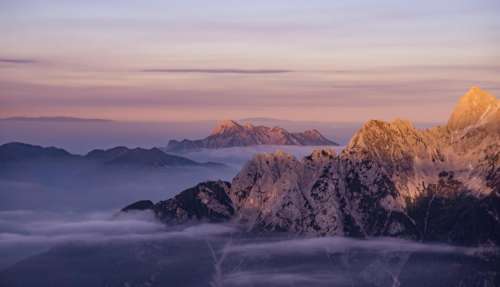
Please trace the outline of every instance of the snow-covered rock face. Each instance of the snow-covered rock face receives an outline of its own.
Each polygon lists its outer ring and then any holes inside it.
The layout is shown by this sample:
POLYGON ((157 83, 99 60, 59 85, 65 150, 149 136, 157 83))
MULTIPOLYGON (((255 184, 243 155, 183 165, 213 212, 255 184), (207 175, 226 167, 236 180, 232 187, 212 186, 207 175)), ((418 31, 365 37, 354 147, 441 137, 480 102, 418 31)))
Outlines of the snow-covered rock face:
MULTIPOLYGON (((447 126, 433 128, 428 130, 417 130, 408 121, 398 120, 389 123, 381 121, 368 121, 354 136, 347 147, 338 155, 330 151, 316 151, 311 155, 301 160, 283 153, 258 155, 245 166, 233 180, 230 195, 240 219, 254 229, 281 230, 311 234, 329 234, 371 236, 378 235, 403 236, 417 238, 423 236, 418 224, 420 217, 413 218, 410 211, 420 210, 419 203, 426 197, 454 198, 458 196, 471 197, 478 200, 488 198, 489 202, 497 202, 500 181, 499 168, 500 137, 497 100, 474 87, 460 101, 447 126)), ((486 220, 492 219, 490 215, 485 214, 486 220)))

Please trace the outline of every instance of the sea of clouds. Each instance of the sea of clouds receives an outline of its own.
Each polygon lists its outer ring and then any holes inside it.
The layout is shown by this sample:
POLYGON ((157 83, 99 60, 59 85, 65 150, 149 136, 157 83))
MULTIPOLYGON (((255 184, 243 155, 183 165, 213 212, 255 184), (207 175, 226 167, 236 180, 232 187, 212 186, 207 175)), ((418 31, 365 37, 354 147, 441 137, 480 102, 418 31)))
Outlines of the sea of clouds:
MULTIPOLYGON (((351 286, 353 280, 368 280, 381 282, 379 286, 393 286, 385 284, 398 279, 404 268, 414 269, 416 277, 422 265, 421 261, 411 261, 410 258, 424 254, 430 265, 434 264, 443 269, 453 268, 454 261, 440 261, 440 258, 449 258, 454 256, 473 257, 482 252, 480 248, 469 248, 439 244, 428 244, 392 238, 355 239, 342 237, 325 237, 315 238, 286 234, 252 234, 243 232, 239 226, 233 223, 223 224, 198 224, 185 226, 169 227, 156 220, 150 212, 119 213, 113 212, 59 213, 28 210, 0 211, 0 271, 26 258, 47 252, 54 248, 67 247, 77 248, 82 245, 90 251, 93 245, 97 248, 116 246, 122 249, 125 254, 138 246, 146 250, 140 253, 153 254, 143 260, 179 262, 193 266, 197 265, 206 266, 207 274, 199 274, 200 278, 205 278, 213 286, 282 286, 299 285, 330 286, 334 283, 340 286, 351 286), (169 252, 174 245, 176 252, 169 252)), ((98 257, 89 253, 87 260, 82 264, 91 264, 97 260, 104 260, 106 253, 98 257)), ((169 274, 171 266, 167 264, 161 272, 169 274)), ((130 257, 132 263, 137 258, 130 257)))

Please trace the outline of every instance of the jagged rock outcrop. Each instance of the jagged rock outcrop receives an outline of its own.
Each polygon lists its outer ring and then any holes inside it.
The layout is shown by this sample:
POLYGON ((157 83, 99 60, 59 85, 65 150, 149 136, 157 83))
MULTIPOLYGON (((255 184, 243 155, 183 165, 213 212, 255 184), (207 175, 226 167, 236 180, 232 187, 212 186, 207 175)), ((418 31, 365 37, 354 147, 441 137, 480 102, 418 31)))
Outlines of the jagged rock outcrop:
POLYGON ((233 180, 230 188, 226 190, 235 214, 233 219, 243 223, 251 230, 284 231, 303 234, 320 235, 372 236, 391 236, 434 241, 446 241, 469 245, 486 244, 500 244, 500 174, 499 170, 500 146, 500 128, 499 105, 497 99, 478 88, 472 88, 459 102, 447 125, 419 131, 410 122, 399 119, 389 123, 375 120, 369 121, 355 134, 346 148, 338 155, 332 150, 318 150, 301 160, 281 151, 271 154, 259 154, 247 163, 233 180))
POLYGON ((172 140, 168 143, 167 151, 187 151, 205 148, 212 149, 241 146, 266 145, 297 145, 301 146, 322 145, 338 145, 338 144, 326 138, 317 130, 310 130, 300 133, 292 133, 282 128, 276 127, 254 126, 248 123, 243 125, 231 120, 227 120, 219 123, 208 137, 198 140, 184 140, 180 141, 172 140))
POLYGON ((393 183, 374 162, 354 162, 341 156, 336 156, 334 152, 322 150, 316 152, 300 161, 287 154, 280 152, 273 154, 259 155, 249 162, 233 180, 230 196, 237 208, 239 219, 253 229, 275 230, 318 235, 374 236, 381 235, 406 236, 411 237, 412 234, 407 234, 411 228, 411 219, 406 216, 401 205, 396 202, 397 193, 393 183))
POLYGON ((180 224, 187 223, 191 221, 201 221, 218 222, 228 220, 232 218, 234 214, 234 210, 233 205, 228 195, 230 187, 230 183, 222 181, 208 181, 197 185, 194 187, 184 190, 173 198, 153 204, 151 201, 147 200, 138 201, 122 209, 123 212, 150 210, 161 220, 166 223, 180 224))
POLYGON ((448 239, 456 242, 471 243, 475 237, 499 242, 500 217, 498 212, 500 119, 498 115, 499 105, 495 98, 477 88, 473 88, 460 100, 447 125, 427 130, 417 130, 408 121, 398 120, 389 123, 375 120, 367 122, 354 136, 347 147, 338 156, 322 151, 329 156, 321 157, 321 150, 300 161, 284 153, 258 155, 243 168, 233 181, 230 194, 241 220, 249 223, 252 227, 305 233, 322 234, 373 236, 386 235, 425 239, 448 239), (474 224, 477 220, 489 223, 481 228, 463 228, 474 224), (439 202, 448 203, 453 207, 440 208, 433 206, 439 202), (422 229, 422 221, 426 222, 426 228, 422 229), (462 207, 464 214, 458 214, 462 207), (440 222, 437 227, 431 224, 440 222))

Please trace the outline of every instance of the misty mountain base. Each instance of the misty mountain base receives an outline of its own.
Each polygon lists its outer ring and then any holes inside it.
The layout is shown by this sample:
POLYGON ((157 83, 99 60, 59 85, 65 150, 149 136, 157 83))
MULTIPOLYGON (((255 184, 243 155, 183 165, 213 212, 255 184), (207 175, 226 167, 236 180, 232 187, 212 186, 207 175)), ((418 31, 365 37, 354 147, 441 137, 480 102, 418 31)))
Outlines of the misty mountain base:
POLYGON ((465 245, 500 245, 500 174, 499 170, 500 148, 500 105, 496 98, 478 88, 472 88, 459 102, 446 126, 440 126, 426 130, 417 130, 408 121, 399 120, 389 123, 374 120, 366 123, 352 139, 348 146, 339 154, 332 150, 318 150, 301 160, 280 151, 273 154, 259 154, 246 164, 231 182, 205 182, 185 191, 173 198, 150 206, 159 219, 167 223, 184 223, 194 220, 220 221, 228 220, 244 224, 250 231, 280 231, 308 235, 336 235, 358 237, 389 236, 424 241, 437 241, 465 245))
MULTIPOLYGON (((2 212, 0 224, 9 232, 0 234, 0 247, 13 252, 17 248, 34 248, 39 254, 32 254, 0 271, 0 285, 13 286, 332 286, 499 286, 500 242, 500 104, 496 98, 478 88, 472 88, 459 102, 446 125, 423 130, 416 129, 410 122, 402 120, 387 122, 372 120, 363 125, 346 147, 338 152, 329 148, 319 149, 300 159, 286 152, 260 153, 247 162, 231 180, 205 180, 165 200, 142 200, 132 203, 110 217, 92 215, 85 219, 45 218, 20 210, 2 212)), ((63 150, 16 143, 0 146, 1 170, 5 171, 4 180, 29 170, 25 166, 35 164, 45 170, 56 162, 59 169, 73 171, 67 163, 80 168, 83 163, 91 165, 85 172, 98 167, 103 174, 126 170, 132 173, 168 175, 173 179, 179 175, 173 171, 181 168, 190 170, 194 176, 203 171, 224 171, 225 165, 201 162, 166 153, 159 149, 130 149, 122 147, 106 150, 95 150, 84 156, 72 155, 63 150)), ((217 138, 242 138, 233 129, 254 129, 227 122, 214 132, 217 138)), ((86 174, 76 169, 78 178, 86 174)), ((202 146, 207 149, 220 147, 202 146)))

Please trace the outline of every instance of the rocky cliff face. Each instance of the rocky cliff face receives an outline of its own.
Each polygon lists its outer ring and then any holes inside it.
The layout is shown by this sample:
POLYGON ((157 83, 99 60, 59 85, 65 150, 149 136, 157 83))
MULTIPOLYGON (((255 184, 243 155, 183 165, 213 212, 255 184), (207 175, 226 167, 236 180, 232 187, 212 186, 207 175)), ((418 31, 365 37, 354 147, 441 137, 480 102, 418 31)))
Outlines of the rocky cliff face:
POLYGON ((229 220, 234 216, 234 208, 228 194, 230 187, 230 183, 221 181, 210 181, 198 184, 194 187, 185 190, 173 198, 153 204, 151 201, 147 200, 138 201, 122 209, 125 212, 151 210, 161 220, 166 223, 180 224, 187 223, 191 221, 197 221, 204 220, 214 222, 229 220))
POLYGON ((403 211, 403 206, 398 200, 398 194, 394 184, 376 162, 363 160, 357 161, 324 150, 318 151, 300 161, 282 152, 258 156, 248 163, 233 180, 230 196, 237 209, 238 218, 252 229, 276 230, 310 234, 327 235, 366 236, 385 235, 403 236, 407 231, 406 225, 411 226, 411 220, 403 211))
MULTIPOLYGON (((478 88, 473 88, 460 100, 447 125, 420 131, 407 121, 397 120, 392 122, 368 121, 354 136, 347 147, 339 155, 331 150, 319 150, 300 160, 280 151, 273 154, 259 154, 246 164, 226 190, 229 200, 225 205, 234 209, 233 219, 243 223, 251 230, 284 231, 303 234, 320 235, 373 236, 395 236, 413 239, 447 241, 470 245, 487 243, 500 244, 500 174, 499 169, 500 147, 500 121, 498 100, 478 88)), ((224 126, 213 133, 224 132, 233 128, 224 126)))
POLYGON ((474 87, 460 100, 447 125, 427 130, 417 130, 408 121, 398 120, 389 123, 381 121, 368 121, 356 134, 341 154, 337 155, 329 151, 318 151, 301 161, 281 152, 275 154, 259 155, 249 162, 233 180, 230 196, 236 207, 239 219, 253 228, 288 231, 324 235, 378 236, 383 235, 433 239, 437 238, 460 242, 469 242, 478 237, 498 243, 500 239, 499 202, 499 165, 500 119, 498 115, 498 101, 479 89, 474 87), (464 228, 457 230, 457 226, 480 225, 477 221, 487 222, 490 227, 464 228))
POLYGON ((267 145, 298 145, 302 146, 313 145, 337 145, 336 143, 327 139, 316 130, 309 130, 302 133, 291 133, 282 128, 276 127, 254 126, 250 124, 242 125, 234 121, 229 120, 221 122, 215 127, 210 135, 204 139, 198 140, 186 140, 178 141, 174 140, 170 141, 167 147, 167 151, 184 151, 205 148, 211 149, 240 146, 267 145))

